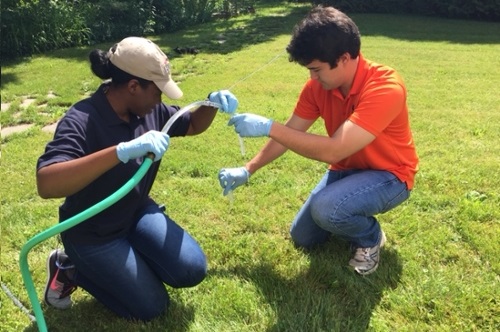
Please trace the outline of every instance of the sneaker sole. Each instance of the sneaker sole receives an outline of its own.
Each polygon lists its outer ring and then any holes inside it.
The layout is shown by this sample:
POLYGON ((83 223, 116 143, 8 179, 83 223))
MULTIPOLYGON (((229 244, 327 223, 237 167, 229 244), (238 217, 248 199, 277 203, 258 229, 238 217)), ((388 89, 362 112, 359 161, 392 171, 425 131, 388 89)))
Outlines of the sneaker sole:
POLYGON ((382 231, 381 230, 382 236, 380 243, 380 248, 384 247, 386 241, 386 237, 384 232, 382 231))

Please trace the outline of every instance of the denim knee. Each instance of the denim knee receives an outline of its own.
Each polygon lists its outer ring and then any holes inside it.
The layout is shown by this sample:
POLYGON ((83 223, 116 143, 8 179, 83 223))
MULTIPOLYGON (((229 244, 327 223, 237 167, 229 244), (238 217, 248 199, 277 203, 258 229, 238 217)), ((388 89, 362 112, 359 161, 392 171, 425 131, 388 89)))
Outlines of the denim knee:
POLYGON ((303 248, 307 248, 309 247, 311 243, 310 239, 308 239, 300 232, 295 228, 291 228, 293 229, 290 229, 290 235, 293 243, 295 247, 303 248))
POLYGON ((334 221, 337 208, 333 206, 336 204, 332 202, 332 198, 320 193, 319 193, 311 198, 310 207, 311 215, 315 223, 321 228, 326 230, 330 230, 334 221))
POLYGON ((306 232, 295 229, 291 229, 290 232, 291 238, 293 243, 296 248, 301 248, 307 250, 311 249, 314 247, 327 241, 328 237, 328 233, 322 230, 311 232, 310 230, 306 232))
POLYGON ((195 262, 191 262, 190 265, 185 267, 183 273, 179 273, 179 274, 175 279, 175 284, 169 285, 176 288, 191 287, 196 286, 204 280, 207 274, 207 264, 205 256, 198 258, 195 262))
POLYGON ((146 300, 141 303, 135 303, 134 307, 131 311, 131 317, 126 318, 133 319, 143 321, 149 321, 165 313, 168 308, 170 302, 168 294, 165 289, 165 292, 160 292, 154 296, 146 300))
POLYGON ((314 244, 314 242, 309 239, 307 239, 301 234, 294 235, 293 229, 290 233, 292 241, 295 247, 300 248, 308 249, 312 247, 314 244))
POLYGON ((182 287, 192 287, 197 285, 202 282, 205 278, 207 274, 207 269, 206 265, 201 266, 193 267, 189 272, 189 274, 185 281, 185 283, 182 287))
POLYGON ((370 225, 367 224, 367 217, 359 216, 354 215, 348 207, 349 205, 346 199, 339 201, 332 201, 332 198, 325 195, 316 195, 311 202, 311 214, 314 220, 319 227, 335 235, 343 237, 356 238, 359 232, 370 225))

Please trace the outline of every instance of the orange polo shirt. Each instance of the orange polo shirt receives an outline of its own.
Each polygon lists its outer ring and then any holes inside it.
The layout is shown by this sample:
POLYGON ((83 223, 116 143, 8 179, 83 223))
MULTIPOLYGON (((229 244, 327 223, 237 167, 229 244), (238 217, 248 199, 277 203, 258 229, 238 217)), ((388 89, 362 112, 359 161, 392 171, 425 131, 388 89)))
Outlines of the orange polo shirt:
POLYGON ((418 170, 418 159, 410 127, 407 103, 407 91, 401 78, 394 69, 366 60, 360 55, 357 69, 353 83, 348 95, 344 98, 338 89, 326 90, 317 81, 310 79, 305 83, 293 113, 302 118, 312 120, 323 118, 328 135, 332 136, 342 123, 348 120, 363 128, 377 137, 372 142, 359 151, 337 163, 329 165, 330 170, 362 169, 385 170, 392 173, 408 186, 409 190, 414 187, 415 175, 418 170))

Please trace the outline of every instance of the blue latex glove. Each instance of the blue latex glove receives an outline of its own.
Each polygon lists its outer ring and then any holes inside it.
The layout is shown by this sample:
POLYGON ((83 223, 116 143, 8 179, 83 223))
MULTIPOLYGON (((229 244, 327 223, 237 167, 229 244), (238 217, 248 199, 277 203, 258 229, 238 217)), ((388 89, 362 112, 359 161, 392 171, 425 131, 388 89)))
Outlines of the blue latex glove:
POLYGON ((243 184, 247 183, 251 174, 245 167, 241 167, 237 168, 231 168, 221 169, 219 172, 219 181, 222 188, 224 188, 223 195, 225 196, 231 191, 243 184))
POLYGON ((165 133, 158 131, 152 130, 128 142, 119 143, 116 148, 118 159, 124 163, 127 163, 131 159, 135 159, 144 156, 150 152, 155 155, 154 161, 159 161, 167 150, 170 142, 170 137, 165 133))
POLYGON ((273 120, 258 115, 247 113, 234 115, 229 121, 227 125, 234 125, 236 132, 242 137, 254 137, 269 136, 273 120))
POLYGON ((233 114, 236 110, 238 106, 238 101, 236 97, 228 90, 221 90, 214 92, 210 93, 208 97, 209 101, 220 104, 222 106, 220 110, 225 113, 229 114, 233 114))

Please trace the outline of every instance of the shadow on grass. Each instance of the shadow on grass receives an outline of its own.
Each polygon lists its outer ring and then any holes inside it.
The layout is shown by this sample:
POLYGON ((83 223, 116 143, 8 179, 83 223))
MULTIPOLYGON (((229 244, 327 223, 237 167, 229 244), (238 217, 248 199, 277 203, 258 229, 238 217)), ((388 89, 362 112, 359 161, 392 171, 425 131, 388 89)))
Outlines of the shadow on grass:
POLYGON ((267 332, 290 331, 367 331, 373 311, 379 304, 385 290, 397 288, 401 278, 402 268, 397 252, 392 249, 382 249, 382 263, 374 274, 364 277, 358 275, 346 266, 350 257, 347 244, 330 242, 309 253, 310 265, 308 270, 292 278, 288 278, 277 272, 271 261, 255 266, 239 266, 229 270, 217 270, 210 273, 227 278, 235 277, 247 280, 259 288, 266 302, 272 307, 277 317, 275 325, 268 327, 267 332))
MULTIPOLYGON (((88 300, 78 301, 69 310, 60 310, 43 306, 44 315, 48 331, 53 332, 65 332, 69 331, 76 332, 113 331, 127 332, 144 331, 149 332, 164 331, 181 332, 188 331, 191 323, 194 319, 195 312, 195 308, 190 305, 186 305, 178 298, 172 299, 167 312, 163 315, 149 322, 131 321, 120 318, 95 299, 89 298, 88 300)), ((38 331, 38 325, 33 323, 23 331, 26 332, 34 332, 38 331)))
MULTIPOLYGON (((246 15, 229 19, 221 19, 210 22, 189 27, 182 30, 148 37, 155 41, 167 55, 171 59, 181 56, 191 56, 190 54, 180 55, 173 50, 177 47, 194 47, 207 54, 226 54, 237 51, 249 46, 269 41, 282 34, 290 34, 294 25, 307 13, 309 6, 288 6, 267 4, 259 6, 261 10, 272 10, 270 15, 246 15)), ((37 56, 75 60, 88 61, 88 55, 91 50, 98 48, 106 50, 120 39, 94 45, 55 50, 37 56)), ((2 65, 15 65, 21 63, 27 63, 31 62, 31 57, 12 59, 2 65)), ((2 84, 9 83, 8 78, 4 79, 2 73, 2 84)))
MULTIPOLYGON (((294 26, 309 10, 309 6, 284 5, 260 4, 257 8, 257 15, 248 15, 226 20, 220 20, 198 25, 175 32, 160 35, 152 37, 168 55, 172 59, 181 56, 193 56, 191 55, 179 55, 174 52, 174 47, 193 47, 206 54, 228 54, 256 44, 267 42, 283 34, 290 35, 294 26), (258 15, 262 11, 272 13, 264 15, 258 15)), ((349 14, 360 28, 362 36, 383 36, 395 39, 417 41, 428 41, 467 44, 500 44, 500 22, 484 22, 468 20, 455 20, 431 17, 381 14, 354 14, 349 14)), ((89 52, 95 48, 108 49, 114 41, 85 47, 79 47, 57 50, 45 53, 43 56, 63 59, 87 61, 89 52)), ((1 73, 1 80, 2 88, 6 84, 15 83, 16 79, 14 75, 5 75, 1 73)), ((15 59, 1 65, 5 66, 31 62, 31 57, 15 59)))

